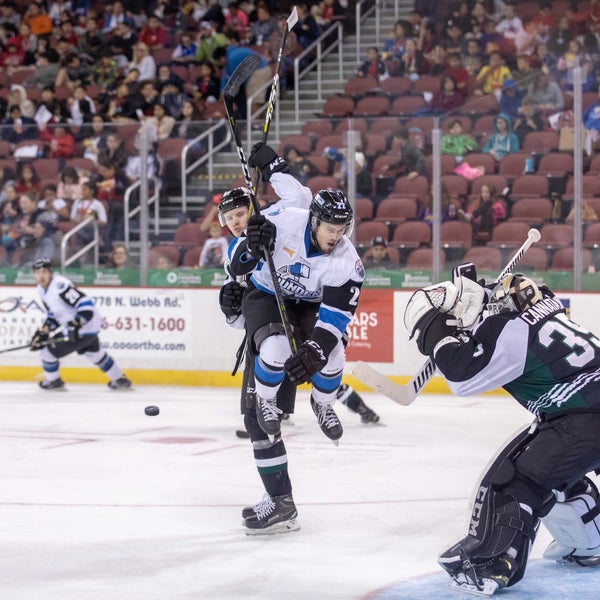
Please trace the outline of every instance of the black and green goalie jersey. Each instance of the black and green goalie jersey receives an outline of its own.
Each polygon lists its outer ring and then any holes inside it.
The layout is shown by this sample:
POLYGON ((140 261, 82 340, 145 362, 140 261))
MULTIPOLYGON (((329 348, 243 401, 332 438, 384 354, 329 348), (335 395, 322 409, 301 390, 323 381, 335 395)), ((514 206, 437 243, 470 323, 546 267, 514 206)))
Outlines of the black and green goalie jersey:
POLYGON ((567 412, 600 412, 600 340, 590 332, 567 318, 563 305, 553 296, 546 295, 543 299, 524 312, 507 312, 488 317, 473 331, 472 335, 456 344, 451 343, 441 347, 435 357, 436 365, 447 381, 453 393, 462 396, 480 393, 501 387, 508 391, 521 405, 538 417, 548 417, 567 412))

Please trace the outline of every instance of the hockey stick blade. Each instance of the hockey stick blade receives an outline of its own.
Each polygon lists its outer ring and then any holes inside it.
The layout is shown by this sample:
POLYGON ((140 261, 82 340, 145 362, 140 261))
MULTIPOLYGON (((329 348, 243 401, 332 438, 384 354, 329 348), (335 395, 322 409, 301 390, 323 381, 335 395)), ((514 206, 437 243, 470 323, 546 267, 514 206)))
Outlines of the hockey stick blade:
POLYGON ((237 96, 241 87, 244 83, 257 68, 260 63, 260 57, 256 54, 251 54, 246 57, 236 68, 229 78, 223 90, 223 95, 233 98, 237 96))
POLYGON ((435 370, 433 363, 427 361, 422 369, 406 384, 397 384, 378 371, 368 363, 359 360, 354 366, 353 373, 358 379, 373 389, 397 403, 406 406, 412 404, 418 394, 433 374, 435 370))

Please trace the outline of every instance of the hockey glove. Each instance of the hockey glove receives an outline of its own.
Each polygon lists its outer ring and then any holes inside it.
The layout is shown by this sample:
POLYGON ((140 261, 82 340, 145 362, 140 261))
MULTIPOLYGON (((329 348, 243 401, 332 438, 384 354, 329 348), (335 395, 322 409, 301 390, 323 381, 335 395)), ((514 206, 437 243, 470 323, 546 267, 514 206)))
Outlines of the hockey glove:
POLYGON ((244 292, 244 288, 237 281, 232 281, 222 286, 220 291, 219 298, 220 307, 223 313, 227 318, 241 315, 241 303, 244 292))
POLYGON ((272 252, 275 246, 276 234, 276 228, 275 224, 265 218, 262 214, 254 214, 248 221, 246 233, 247 241, 247 249, 253 258, 260 260, 265 258, 264 251, 272 252))
POLYGON ((327 362, 324 350, 319 343, 313 340, 307 340, 299 346, 296 354, 287 359, 284 365, 284 369, 292 382, 298 385, 304 383, 310 382, 312 376, 323 368, 327 362))
POLYGON ((35 351, 39 350, 45 346, 49 338, 49 334, 39 328, 34 334, 30 342, 30 350, 35 351))
MULTIPOLYGON (((419 350, 423 355, 432 356, 437 347, 439 342, 448 338, 449 341, 453 340, 457 333, 455 325, 448 325, 448 315, 440 313, 437 309, 430 309, 418 322, 414 331, 415 340, 419 350)), ((456 339, 457 343, 460 340, 456 339)))
POLYGON ((67 324, 67 329, 68 341, 73 343, 77 342, 80 338, 79 330, 82 324, 78 319, 71 321, 67 324))
POLYGON ((272 174, 276 172, 288 173, 290 170, 288 165, 284 158, 278 156, 276 152, 269 146, 262 142, 258 142, 253 147, 248 160, 248 164, 252 167, 258 169, 261 173, 263 181, 268 182, 272 174))

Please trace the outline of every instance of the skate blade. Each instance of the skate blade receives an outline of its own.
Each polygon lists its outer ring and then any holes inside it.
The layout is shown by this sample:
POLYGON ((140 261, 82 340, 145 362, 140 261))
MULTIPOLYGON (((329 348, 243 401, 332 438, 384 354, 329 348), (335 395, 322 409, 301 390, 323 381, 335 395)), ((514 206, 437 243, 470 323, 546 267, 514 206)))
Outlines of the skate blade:
POLYGON ((246 528, 244 533, 248 536, 273 535, 296 531, 300 529, 300 525, 295 518, 282 523, 278 523, 263 529, 252 529, 246 528))
POLYGON ((476 585, 465 582, 461 583, 454 580, 451 582, 450 587, 453 591, 463 592, 482 597, 491 597, 499 587, 497 583, 491 580, 483 580, 483 588, 480 588, 476 585))

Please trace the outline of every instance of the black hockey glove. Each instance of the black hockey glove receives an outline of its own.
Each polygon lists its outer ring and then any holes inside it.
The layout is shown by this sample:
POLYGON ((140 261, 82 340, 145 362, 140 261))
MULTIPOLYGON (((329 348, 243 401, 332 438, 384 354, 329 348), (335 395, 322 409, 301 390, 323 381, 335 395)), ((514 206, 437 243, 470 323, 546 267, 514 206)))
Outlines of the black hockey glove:
POLYGON ((300 345, 296 354, 287 359, 284 365, 284 369, 293 383, 300 384, 310 382, 312 376, 324 367, 327 362, 325 351, 318 342, 309 339, 300 345))
POLYGON ((79 331, 82 325, 81 321, 77 320, 70 321, 67 325, 68 341, 73 343, 77 342, 80 338, 79 331))
POLYGON ((39 328, 34 334, 30 342, 30 350, 35 351, 39 350, 45 346, 49 338, 49 334, 39 328))
POLYGON ((220 291, 219 298, 220 307, 223 313, 227 318, 241 315, 241 303, 244 292, 244 287, 234 280, 222 286, 220 291))
POLYGON ((457 335, 456 327, 447 325, 446 321, 452 317, 447 314, 441 313, 436 309, 431 309, 418 322, 415 330, 417 347, 422 354, 429 356, 432 354, 434 349, 439 342, 446 337, 457 335))
POLYGON ((253 258, 260 260, 265 258, 264 251, 272 252, 274 248, 276 237, 276 228, 275 224, 265 218, 263 215, 255 214, 248 220, 246 232, 247 242, 247 249, 253 258))
POLYGON ((288 173, 290 170, 286 161, 281 157, 269 146, 263 142, 258 142, 253 147, 248 160, 248 164, 252 167, 258 169, 261 173, 263 181, 268 182, 272 174, 276 172, 288 173))

